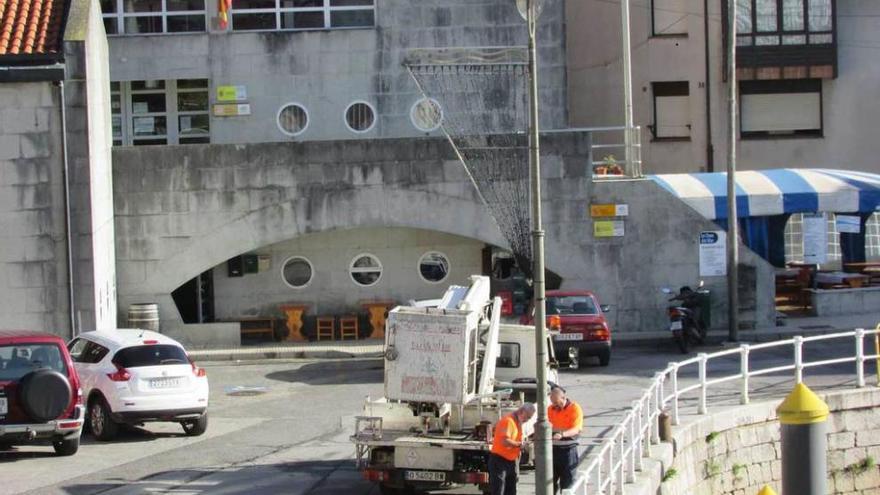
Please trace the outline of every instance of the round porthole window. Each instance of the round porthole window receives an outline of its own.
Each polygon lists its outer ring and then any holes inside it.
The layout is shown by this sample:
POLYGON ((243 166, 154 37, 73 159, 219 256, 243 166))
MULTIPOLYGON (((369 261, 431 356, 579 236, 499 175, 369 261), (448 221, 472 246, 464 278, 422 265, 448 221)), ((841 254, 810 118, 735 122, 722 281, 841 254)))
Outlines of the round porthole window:
POLYGON ((367 132, 372 129, 375 124, 375 112, 373 108, 369 103, 362 102, 355 102, 348 106, 345 112, 345 118, 346 124, 350 130, 359 133, 367 132))
POLYGON ((428 98, 423 98, 415 103, 411 108, 410 113, 411 120, 415 127, 421 131, 426 132, 430 132, 439 128, 442 122, 442 109, 436 100, 428 98))
POLYGON ((309 118, 307 110, 301 105, 295 103, 291 103, 282 107, 279 111, 277 118, 277 123, 280 130, 285 134, 291 136, 297 136, 301 134, 307 129, 309 122, 309 118))
POLYGON ((447 257, 440 252, 432 251, 424 254, 419 261, 419 274, 426 282, 437 283, 441 282, 448 276, 449 270, 449 262, 447 257))
POLYGON ((366 287, 374 285, 378 282, 382 274, 382 266, 379 260, 374 255, 367 253, 355 256, 350 265, 350 274, 353 281, 358 285, 366 287))
POLYGON ((282 267, 282 278, 287 285, 293 288, 304 288, 309 284, 313 276, 313 268, 311 264, 306 258, 299 256, 295 256, 286 260, 282 267))

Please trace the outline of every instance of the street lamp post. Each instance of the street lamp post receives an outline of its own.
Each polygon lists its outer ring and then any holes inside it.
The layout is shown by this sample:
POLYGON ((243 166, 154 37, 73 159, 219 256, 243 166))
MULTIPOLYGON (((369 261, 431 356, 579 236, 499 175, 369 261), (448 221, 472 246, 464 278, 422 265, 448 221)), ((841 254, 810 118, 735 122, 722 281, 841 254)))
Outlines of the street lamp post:
POLYGON ((536 27, 543 0, 516 0, 517 7, 527 23, 528 28, 529 118, 529 154, 531 189, 531 215, 532 219, 534 312, 536 352, 536 398, 537 420, 535 426, 535 464, 536 468, 535 481, 536 495, 552 495, 552 480, 551 428, 547 418, 547 407, 548 397, 546 367, 548 354, 546 332, 544 249, 544 233, 542 225, 541 190, 537 80, 536 27))

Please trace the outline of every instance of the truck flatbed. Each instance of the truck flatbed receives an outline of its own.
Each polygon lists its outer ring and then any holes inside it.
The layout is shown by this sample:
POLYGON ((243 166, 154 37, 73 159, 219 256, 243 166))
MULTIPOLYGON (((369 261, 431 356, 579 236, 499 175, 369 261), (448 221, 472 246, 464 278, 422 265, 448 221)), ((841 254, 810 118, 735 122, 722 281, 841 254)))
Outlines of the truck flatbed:
POLYGON ((459 450, 488 451, 492 445, 483 440, 477 440, 463 434, 446 436, 438 434, 426 436, 407 431, 392 431, 384 430, 381 439, 376 439, 369 435, 351 436, 350 440, 355 443, 371 447, 435 447, 459 450))

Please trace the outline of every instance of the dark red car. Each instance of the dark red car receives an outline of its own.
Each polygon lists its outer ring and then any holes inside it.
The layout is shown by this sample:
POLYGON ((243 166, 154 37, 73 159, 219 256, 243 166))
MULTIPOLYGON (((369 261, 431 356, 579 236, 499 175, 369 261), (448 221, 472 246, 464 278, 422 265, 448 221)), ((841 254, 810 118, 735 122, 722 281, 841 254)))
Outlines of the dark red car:
MULTIPOLYGON (((592 292, 584 290, 553 290, 546 292, 546 309, 548 329, 553 332, 554 352, 560 362, 570 362, 584 357, 597 356, 600 366, 606 366, 610 363, 611 351, 611 330, 604 315, 608 308, 600 303, 592 292)), ((525 323, 531 324, 533 320, 530 316, 525 323)))
POLYGON ((84 409, 80 382, 63 339, 55 335, 26 331, 0 330, 0 451, 15 445, 50 443, 58 455, 73 455, 79 448, 84 416, 84 409))

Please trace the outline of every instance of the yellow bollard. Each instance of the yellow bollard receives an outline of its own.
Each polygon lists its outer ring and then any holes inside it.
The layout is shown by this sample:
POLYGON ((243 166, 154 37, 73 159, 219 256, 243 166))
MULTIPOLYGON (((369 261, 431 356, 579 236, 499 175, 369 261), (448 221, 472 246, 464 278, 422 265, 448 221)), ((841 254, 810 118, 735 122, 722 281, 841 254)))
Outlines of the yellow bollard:
POLYGON ((759 492, 758 495, 777 495, 777 494, 769 485, 765 485, 759 492))

